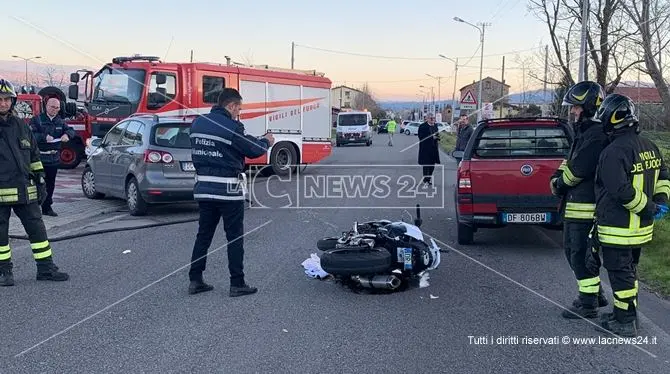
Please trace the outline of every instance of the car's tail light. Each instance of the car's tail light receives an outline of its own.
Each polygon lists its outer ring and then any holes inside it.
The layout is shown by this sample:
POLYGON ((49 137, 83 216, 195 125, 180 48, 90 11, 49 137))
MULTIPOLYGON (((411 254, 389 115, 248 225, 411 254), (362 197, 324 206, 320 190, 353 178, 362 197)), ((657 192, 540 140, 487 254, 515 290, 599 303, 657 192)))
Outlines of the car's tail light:
POLYGON ((472 193, 472 185, 470 172, 469 167, 469 163, 461 162, 458 169, 458 193, 472 193))
POLYGON ((174 158, 170 153, 156 150, 146 150, 144 153, 144 162, 149 163, 172 163, 174 158))

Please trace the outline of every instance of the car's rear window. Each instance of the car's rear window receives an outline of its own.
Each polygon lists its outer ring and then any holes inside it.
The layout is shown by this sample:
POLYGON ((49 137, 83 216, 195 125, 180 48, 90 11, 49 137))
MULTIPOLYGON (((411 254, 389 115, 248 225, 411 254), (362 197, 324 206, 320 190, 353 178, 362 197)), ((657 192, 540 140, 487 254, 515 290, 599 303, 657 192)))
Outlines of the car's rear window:
POLYGON ((190 139, 190 126, 187 124, 183 124, 162 124, 155 126, 153 136, 153 143, 158 146, 162 147, 187 149, 191 148, 190 139))
POLYGON ((569 138, 565 131, 562 127, 532 127, 525 126, 521 127, 488 128, 482 131, 475 144, 473 150, 473 157, 482 158, 503 158, 554 157, 564 158, 568 155, 570 147, 569 138))

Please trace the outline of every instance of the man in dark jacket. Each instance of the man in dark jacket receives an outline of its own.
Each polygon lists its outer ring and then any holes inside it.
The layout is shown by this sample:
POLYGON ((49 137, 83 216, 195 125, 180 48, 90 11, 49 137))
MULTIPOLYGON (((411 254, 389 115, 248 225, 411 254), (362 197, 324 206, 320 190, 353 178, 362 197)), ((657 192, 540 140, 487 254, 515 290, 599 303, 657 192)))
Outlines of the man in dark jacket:
POLYGON ((202 275, 206 267, 206 256, 219 222, 223 220, 227 239, 228 261, 230 276, 230 297, 253 294, 257 292, 257 288, 249 286, 245 281, 243 270, 243 230, 245 195, 244 172, 245 158, 257 158, 267 153, 268 149, 275 141, 270 133, 260 138, 245 134, 244 125, 237 120, 242 104, 242 98, 237 90, 226 87, 219 96, 217 104, 209 114, 198 117, 192 124, 190 131, 192 158, 196 171, 196 183, 194 187, 194 197, 200 208, 199 228, 193 250, 189 275, 190 283, 189 294, 211 291, 214 287, 205 283, 202 275))
POLYGON ((426 116, 426 122, 421 124, 418 129, 418 136, 420 140, 418 158, 418 163, 423 166, 423 184, 432 185, 432 177, 435 167, 434 165, 440 163, 439 151, 439 147, 438 143, 439 139, 438 129, 435 123, 435 117, 432 113, 426 116))
POLYGON ((597 318, 597 308, 608 304, 600 286, 599 269, 589 269, 586 265, 587 252, 589 248, 589 234, 593 227, 596 200, 594 186, 596 167, 602 150, 607 146, 608 140, 602 129, 602 123, 593 119, 605 96, 604 90, 597 82, 583 81, 574 85, 566 92, 563 105, 571 106, 571 112, 575 117, 575 138, 568 157, 552 177, 550 185, 555 195, 563 197, 564 203, 564 246, 566 257, 577 281, 579 296, 568 310, 562 312, 563 318, 597 318))
POLYGON ((55 183, 60 162, 60 157, 61 143, 70 141, 76 136, 76 132, 66 124, 59 115, 61 104, 57 98, 49 98, 46 104, 46 111, 40 115, 32 118, 30 125, 38 144, 41 160, 44 166, 47 191, 47 196, 42 206, 42 214, 56 217, 57 215, 52 208, 55 183))
POLYGON ((64 281, 69 279, 68 274, 59 272, 52 259, 52 251, 42 219, 39 202, 47 196, 44 184, 44 172, 35 138, 27 125, 17 117, 13 109, 16 104, 17 96, 12 84, 4 79, 0 79, 0 171, 0 240, 0 286, 14 286, 12 256, 9 240, 9 222, 12 210, 19 217, 28 236, 37 268, 37 280, 64 281))
MULTIPOLYGON (((456 145, 454 151, 464 151, 466 147, 468 142, 472 135, 474 131, 472 127, 469 123, 468 116, 463 113, 459 118, 457 125, 457 134, 456 145)), ((460 159, 457 159, 457 163, 461 161, 460 159)))

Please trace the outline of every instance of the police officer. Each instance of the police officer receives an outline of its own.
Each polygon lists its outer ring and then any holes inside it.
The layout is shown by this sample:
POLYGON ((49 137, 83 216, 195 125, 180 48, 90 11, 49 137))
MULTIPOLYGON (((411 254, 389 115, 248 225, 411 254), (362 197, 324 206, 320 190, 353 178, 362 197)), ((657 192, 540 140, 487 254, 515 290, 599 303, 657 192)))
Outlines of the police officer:
POLYGON ((4 79, 0 79, 0 171, 0 240, 0 286, 14 286, 9 238, 9 222, 12 210, 20 219, 29 239, 33 255, 37 265, 37 280, 64 281, 69 279, 68 274, 59 272, 52 259, 52 251, 41 215, 40 203, 46 196, 46 189, 44 183, 44 172, 36 140, 29 127, 17 117, 14 108, 17 98, 13 85, 4 79))
POLYGON ((194 187, 194 198, 198 202, 200 210, 199 228, 193 250, 189 275, 190 282, 189 293, 194 294, 213 290, 213 286, 205 283, 202 274, 206 267, 206 256, 219 222, 222 218, 226 234, 230 277, 230 296, 235 297, 257 293, 257 288, 249 286, 245 281, 243 269, 243 227, 245 198, 243 182, 245 158, 256 158, 265 154, 275 141, 271 133, 259 138, 245 134, 244 125, 237 120, 241 109, 242 98, 237 90, 225 87, 219 96, 217 105, 212 108, 209 114, 198 117, 192 124, 190 132, 193 162, 196 170, 196 183, 194 187))
POLYGON ((562 312, 563 318, 597 318, 597 308, 608 304, 600 288, 599 269, 592 271, 585 266, 588 244, 588 238, 593 225, 595 209, 595 198, 594 187, 595 169, 601 152, 607 144, 607 138, 598 122, 593 120, 597 110, 604 99, 604 89, 598 84, 591 81, 582 81, 570 87, 564 97, 563 104, 571 106, 570 111, 575 117, 574 129, 575 137, 568 157, 551 179, 551 188, 555 195, 562 196, 564 204, 564 249, 569 264, 577 280, 579 295, 570 308, 562 312))
POLYGON ((42 213, 45 215, 56 217, 57 215, 52 208, 55 183, 60 162, 60 152, 62 143, 70 141, 76 136, 76 132, 65 123, 59 115, 61 107, 61 102, 56 98, 49 98, 46 103, 46 111, 39 115, 32 118, 30 124, 35 137, 38 143, 42 163, 44 167, 47 192, 47 196, 42 206, 42 213))
POLYGON ((602 250, 603 265, 607 269, 614 295, 613 312, 601 316, 601 331, 611 332, 622 336, 637 336, 637 301, 638 287, 635 252, 639 253, 642 246, 652 240, 655 219, 659 219, 668 212, 667 200, 670 195, 670 184, 667 168, 658 147, 651 140, 639 135, 640 131, 634 104, 630 98, 617 94, 612 94, 605 99, 597 114, 610 141, 601 156, 598 165, 595 185, 596 197, 596 225, 594 245, 594 251, 590 251, 593 262, 597 265, 599 258, 598 250, 602 250))

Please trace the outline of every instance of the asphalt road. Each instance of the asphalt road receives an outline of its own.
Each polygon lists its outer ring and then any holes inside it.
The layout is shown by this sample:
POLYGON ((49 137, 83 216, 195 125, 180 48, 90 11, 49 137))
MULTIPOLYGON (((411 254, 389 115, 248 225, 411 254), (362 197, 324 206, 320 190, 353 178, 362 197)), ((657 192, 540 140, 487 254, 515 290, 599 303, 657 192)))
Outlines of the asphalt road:
POLYGON ((416 163, 417 147, 407 149, 416 137, 395 136, 395 147, 387 147, 385 137, 376 137, 373 146, 335 147, 333 156, 320 165, 307 167, 298 180, 259 179, 254 186, 257 204, 247 211, 245 228, 249 233, 245 238, 247 281, 261 289, 257 295, 229 299, 225 239, 222 230, 213 244, 205 279, 216 287, 214 291, 193 296, 187 294, 187 267, 198 224, 191 223, 118 233, 103 234, 54 243, 57 264, 72 275, 69 282, 58 284, 36 282, 33 262, 25 242, 14 242, 16 286, 0 289, 0 363, 0 373, 77 372, 228 372, 232 373, 361 372, 480 373, 669 373, 668 303, 647 295, 640 301, 643 344, 562 344, 562 338, 612 337, 596 332, 590 321, 561 319, 559 305, 570 303, 576 294, 576 285, 560 247, 560 233, 527 227, 480 231, 473 246, 460 247, 455 244, 455 223, 452 200, 455 163, 443 155, 443 170, 436 170, 437 194, 411 197, 405 187, 421 175, 416 163), (430 274, 430 286, 389 295, 356 294, 332 282, 307 278, 300 263, 317 251, 316 239, 346 230, 356 221, 379 218, 408 219, 417 200, 422 203, 423 232, 435 238, 444 249, 441 266, 430 274), (340 197, 343 169, 360 176, 359 180, 382 184, 376 194, 355 198, 340 197), (524 344, 523 337, 559 339, 557 343, 524 344), (495 344, 499 337, 518 337, 518 341, 495 344))

